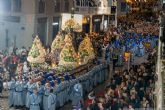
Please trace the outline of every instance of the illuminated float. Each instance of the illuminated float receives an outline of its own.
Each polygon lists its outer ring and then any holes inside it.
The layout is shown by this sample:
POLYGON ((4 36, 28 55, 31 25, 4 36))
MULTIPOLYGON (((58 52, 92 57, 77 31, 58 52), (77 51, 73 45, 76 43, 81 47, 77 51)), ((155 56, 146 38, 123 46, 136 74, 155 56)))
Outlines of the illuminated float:
POLYGON ((60 66, 71 67, 76 68, 74 67, 78 67, 78 60, 77 53, 76 53, 72 43, 72 38, 71 34, 67 34, 65 37, 65 41, 64 39, 65 43, 65 45, 60 54, 60 58, 59 63, 60 66))
POLYGON ((33 42, 32 46, 30 50, 27 58, 28 62, 30 62, 30 64, 41 64, 45 62, 46 52, 44 47, 43 47, 41 42, 38 36, 37 35, 33 42))
POLYGON ((90 39, 86 34, 86 36, 82 42, 80 43, 79 48, 79 53, 81 64, 87 64, 89 61, 94 59, 95 57, 95 55, 92 43, 91 43, 90 39))
POLYGON ((56 36, 52 43, 51 47, 51 51, 49 55, 48 56, 48 60, 51 61, 51 64, 53 70, 58 64, 59 60, 59 56, 61 51, 65 44, 64 39, 62 36, 61 32, 59 32, 56 36))

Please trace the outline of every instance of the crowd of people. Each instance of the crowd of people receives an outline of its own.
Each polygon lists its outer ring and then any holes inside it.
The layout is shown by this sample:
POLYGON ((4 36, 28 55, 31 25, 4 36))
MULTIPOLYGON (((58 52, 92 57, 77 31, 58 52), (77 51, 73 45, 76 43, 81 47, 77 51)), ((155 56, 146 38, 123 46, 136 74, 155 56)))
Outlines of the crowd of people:
MULTIPOLYGON (((122 70, 115 73, 109 82, 106 87, 106 90, 99 94, 95 95, 92 96, 91 100, 93 100, 93 102, 89 107, 88 109, 93 110, 128 110, 126 109, 132 110, 141 108, 145 110, 153 110, 154 106, 154 92, 156 79, 155 66, 154 62, 147 60, 149 61, 140 65, 132 65, 130 69, 131 70, 122 70)), ((156 56, 154 54, 149 57, 153 57, 149 59, 151 59, 156 56)))
MULTIPOLYGON (((135 58, 144 56, 147 53, 154 50, 155 51, 157 50, 158 40, 158 36, 156 35, 149 35, 151 34, 143 35, 142 33, 130 32, 118 32, 117 29, 114 29, 113 32, 117 34, 116 35, 115 39, 111 40, 111 42, 104 42, 101 47, 97 49, 98 53, 102 53, 102 59, 103 57, 108 64, 109 64, 112 59, 114 67, 116 66, 120 66, 124 65, 124 62, 129 60, 132 63, 134 63, 135 58)), ((106 35, 104 39, 108 39, 106 35)))
POLYGON ((56 77, 57 73, 52 71, 46 72, 38 72, 41 70, 37 70, 30 73, 25 74, 21 77, 12 78, 12 79, 9 83, 9 105, 10 107, 23 108, 27 107, 25 108, 32 110, 54 110, 59 107, 62 107, 66 102, 71 101, 74 108, 81 107, 79 103, 79 102, 83 100, 83 97, 85 93, 90 91, 91 90, 100 83, 104 82, 107 78, 108 74, 106 65, 100 65, 96 66, 88 72, 79 76, 80 77, 76 77, 73 75, 68 75, 68 73, 65 73, 64 79, 60 78, 61 77, 56 77), (36 78, 41 78, 37 81, 36 78))
MULTIPOLYGON (((103 46, 102 50, 104 54, 104 57, 108 64, 112 59, 113 63, 113 66, 117 66, 124 64, 124 61, 128 61, 125 58, 125 53, 130 53, 130 62, 134 62, 135 57, 140 57, 148 55, 147 63, 140 64, 136 64, 132 63, 133 65, 126 69, 122 70, 114 71, 115 72, 110 80, 109 80, 105 90, 98 94, 95 94, 95 91, 93 91, 89 94, 87 102, 88 104, 88 109, 91 110, 133 110, 140 108, 146 110, 153 110, 154 106, 154 97, 155 83, 157 79, 155 71, 156 52, 158 43, 158 21, 154 21, 152 17, 148 21, 141 17, 137 19, 133 18, 132 19, 118 24, 118 28, 110 28, 104 38, 103 46)), ((100 50, 102 49, 97 49, 100 50)))
POLYGON ((159 33, 159 25, 158 16, 155 14, 154 14, 151 16, 143 16, 146 14, 134 13, 136 14, 131 14, 127 17, 126 18, 122 18, 118 21, 119 23, 118 28, 128 32, 135 32, 139 34, 143 34, 146 35, 144 34, 157 35, 158 37, 159 33))
POLYGON ((25 72, 30 71, 30 68, 27 63, 27 59, 26 61, 28 51, 25 47, 19 48, 21 49, 15 48, 13 47, 15 46, 11 46, 9 49, 3 50, 0 52, 0 86, 1 84, 0 88, 0 92, 2 95, 2 90, 5 89, 3 90, 8 90, 8 85, 7 83, 14 77, 18 74, 25 72))
MULTIPOLYGON (((147 22, 143 19, 126 22, 119 24, 117 28, 112 27, 105 35, 103 39, 98 40, 94 41, 95 52, 97 53, 98 62, 101 56, 106 64, 110 65, 110 61, 113 61, 113 67, 114 73, 111 78, 108 82, 106 89, 102 94, 95 95, 91 98, 93 102, 92 104, 88 106, 88 109, 93 110, 120 110, 129 108, 131 110, 138 108, 145 108, 151 110, 154 106, 154 85, 156 80, 155 75, 155 66, 154 61, 150 60, 156 57, 155 53, 156 51, 158 39, 158 23, 154 21, 155 22, 147 22), (128 69, 116 71, 115 67, 124 65, 125 62, 129 62, 127 58, 130 58, 130 62, 134 63, 135 57, 141 57, 149 54, 148 62, 144 63, 140 65, 132 65, 128 69), (130 54, 130 56, 126 56, 126 52, 130 54)), ((6 51, 2 51, 0 54, 0 96, 4 87, 9 93, 9 106, 19 108, 25 107, 31 110, 54 110, 57 106, 57 100, 61 100, 58 106, 62 107, 65 101, 72 100, 76 109, 82 108, 80 103, 83 99, 84 89, 87 93, 93 87, 98 85, 94 83, 105 81, 106 74, 102 75, 95 75, 93 79, 91 74, 91 79, 89 79, 88 75, 84 76, 80 81, 75 81, 76 77, 72 75, 68 75, 67 73, 62 75, 63 79, 58 77, 54 75, 55 71, 51 72, 47 72, 36 70, 32 70, 27 61, 28 50, 24 46, 20 49, 15 48, 11 47, 6 51), (69 98, 65 98, 69 95, 70 94, 69 98), (70 86, 66 87, 69 83, 70 86), (92 83, 89 81, 93 81, 92 83)))

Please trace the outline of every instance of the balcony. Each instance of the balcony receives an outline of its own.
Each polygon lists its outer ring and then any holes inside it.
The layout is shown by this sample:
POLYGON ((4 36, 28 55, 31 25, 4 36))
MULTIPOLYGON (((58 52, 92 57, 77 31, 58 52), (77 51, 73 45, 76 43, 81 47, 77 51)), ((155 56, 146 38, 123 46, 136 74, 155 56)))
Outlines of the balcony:
POLYGON ((75 7, 75 13, 78 14, 91 15, 105 14, 112 14, 111 11, 111 7, 75 7))

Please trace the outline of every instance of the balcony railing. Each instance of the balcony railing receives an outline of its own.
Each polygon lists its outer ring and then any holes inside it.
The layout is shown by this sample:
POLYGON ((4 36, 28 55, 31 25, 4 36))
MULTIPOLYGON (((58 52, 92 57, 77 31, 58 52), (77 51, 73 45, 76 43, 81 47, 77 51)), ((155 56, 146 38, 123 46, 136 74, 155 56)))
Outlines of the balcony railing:
POLYGON ((97 14, 111 14, 111 7, 75 7, 75 13, 78 14, 94 14, 92 15, 97 14))

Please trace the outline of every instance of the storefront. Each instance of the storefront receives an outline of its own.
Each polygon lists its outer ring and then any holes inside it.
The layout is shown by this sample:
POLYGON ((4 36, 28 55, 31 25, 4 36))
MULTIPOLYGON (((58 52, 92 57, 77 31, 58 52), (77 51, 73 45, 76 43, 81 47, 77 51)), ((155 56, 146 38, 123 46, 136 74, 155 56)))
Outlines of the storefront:
POLYGON ((92 18, 93 28, 93 32, 100 33, 98 32, 102 31, 101 24, 102 26, 101 22, 102 24, 102 15, 94 15, 92 18))
POLYGON ((82 21, 83 25, 82 23, 83 32, 88 33, 90 32, 90 21, 92 19, 88 16, 84 16, 83 19, 83 23, 82 21))
POLYGON ((107 31, 107 30, 109 26, 110 21, 109 20, 109 16, 111 15, 94 15, 93 18, 93 32, 99 33, 97 32, 105 31, 103 32, 107 31))

